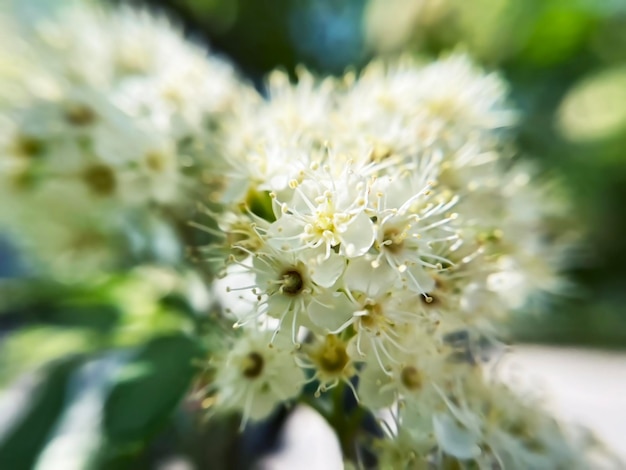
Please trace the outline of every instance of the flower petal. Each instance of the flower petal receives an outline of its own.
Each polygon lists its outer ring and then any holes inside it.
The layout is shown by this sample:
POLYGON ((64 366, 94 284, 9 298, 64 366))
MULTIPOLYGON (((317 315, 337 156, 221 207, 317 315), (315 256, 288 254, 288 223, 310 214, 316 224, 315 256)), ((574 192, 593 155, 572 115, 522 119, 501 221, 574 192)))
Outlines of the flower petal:
POLYGON ((314 324, 328 331, 335 331, 342 327, 345 323, 349 321, 353 314, 355 307, 344 294, 337 292, 326 292, 313 299, 308 309, 311 320, 314 324))
POLYGON ((480 441, 479 437, 464 428, 452 417, 448 414, 444 413, 440 413, 433 416, 433 422, 434 432, 441 449, 446 453, 452 456, 463 460, 475 458, 482 452, 478 445, 480 441))
POLYGON ((432 276, 427 273, 423 266, 416 264, 408 266, 403 275, 408 284, 409 289, 415 292, 422 294, 432 292, 435 287, 435 282, 432 276))
POLYGON ((300 247, 302 243, 300 236, 303 232, 303 227, 294 216, 284 215, 268 226, 267 237, 268 243, 275 248, 280 250, 287 251, 300 247))
POLYGON ((359 398, 362 403, 369 408, 374 409, 381 409, 392 405, 396 397, 394 391, 394 387, 384 386, 393 383, 393 378, 384 373, 375 363, 369 363, 359 378, 359 384, 358 388, 359 398))
POLYGON ((369 296, 375 298, 393 288, 393 284, 396 278, 396 275, 392 268, 385 264, 374 268, 371 262, 363 258, 349 260, 348 266, 343 277, 346 286, 351 290, 359 291, 365 293, 369 296))
POLYGON ((347 257, 352 258, 361 256, 367 252, 373 244, 375 237, 375 233, 374 224, 364 212, 360 212, 348 224, 340 235, 344 251, 347 257))
POLYGON ((313 281, 320 286, 325 287, 331 287, 343 273, 346 265, 346 261, 344 257, 333 252, 332 251, 328 259, 321 259, 324 257, 316 256, 312 257, 308 264, 309 264, 309 273, 313 281))

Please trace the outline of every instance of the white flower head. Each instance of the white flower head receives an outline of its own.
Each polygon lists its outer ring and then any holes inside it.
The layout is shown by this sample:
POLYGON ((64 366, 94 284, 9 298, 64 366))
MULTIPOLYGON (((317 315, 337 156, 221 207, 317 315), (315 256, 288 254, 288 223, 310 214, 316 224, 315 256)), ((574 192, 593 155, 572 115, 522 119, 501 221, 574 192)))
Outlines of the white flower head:
POLYGON ((297 344, 296 339, 300 326, 307 325, 307 310, 313 296, 318 289, 312 280, 307 266, 292 255, 269 249, 256 253, 252 260, 252 271, 255 276, 255 286, 252 291, 258 296, 257 312, 265 313, 270 316, 279 320, 279 325, 276 332, 283 328, 291 331, 292 341, 297 344))
POLYGON ((413 307, 420 295, 406 289, 398 289, 394 272, 388 267, 373 268, 370 261, 364 258, 350 260, 343 276, 343 284, 340 291, 326 291, 316 297, 309 307, 310 321, 323 331, 338 333, 348 329, 354 332, 349 344, 350 355, 359 361, 364 361, 368 355, 375 357, 380 367, 384 370, 389 361, 395 361, 399 351, 405 351, 409 347, 402 345, 404 335, 410 335, 416 325, 422 322, 419 313, 413 307))
POLYGON ((321 392, 325 392, 335 387, 342 382, 352 390, 356 398, 358 396, 350 380, 357 372, 354 362, 348 352, 348 344, 338 335, 328 334, 324 336, 316 336, 313 342, 304 346, 303 350, 305 354, 303 358, 306 362, 305 367, 315 370, 314 378, 320 383, 314 395, 319 396, 321 392))
POLYGON ((217 364, 217 374, 215 380, 215 386, 218 391, 216 410, 240 411, 243 415, 242 426, 250 419, 257 420, 266 416, 280 404, 296 396, 305 382, 304 372, 296 363, 292 351, 288 348, 281 347, 281 341, 275 341, 270 345, 271 332, 261 332, 248 329, 235 343, 223 360, 217 364))
POLYGON ((432 282, 426 270, 438 271, 452 264, 449 259, 439 254, 442 246, 453 248, 459 241, 459 234, 450 222, 456 218, 456 214, 448 212, 458 199, 444 194, 437 197, 432 197, 432 188, 436 182, 430 181, 415 188, 415 178, 388 177, 378 178, 373 188, 375 200, 373 204, 376 217, 376 241, 375 246, 378 253, 373 261, 374 267, 384 263, 393 268, 406 286, 413 291, 425 294, 432 288, 432 282))
POLYGON ((277 220, 269 227, 267 235, 269 243, 281 250, 297 253, 300 258, 306 261, 314 260, 319 265, 337 253, 348 258, 354 258, 362 255, 368 251, 372 245, 375 236, 373 223, 365 212, 368 198, 369 184, 367 179, 355 173, 347 165, 339 175, 333 174, 332 167, 315 165, 304 176, 301 181, 293 179, 290 183, 292 193, 291 198, 284 200, 275 199, 275 203, 277 220))

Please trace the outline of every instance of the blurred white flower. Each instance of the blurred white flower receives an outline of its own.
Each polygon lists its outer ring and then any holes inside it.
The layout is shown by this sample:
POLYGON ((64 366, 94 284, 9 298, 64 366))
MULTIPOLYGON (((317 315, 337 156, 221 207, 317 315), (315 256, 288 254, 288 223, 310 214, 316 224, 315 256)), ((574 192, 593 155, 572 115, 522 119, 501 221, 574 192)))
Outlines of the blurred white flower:
POLYGON ((281 341, 275 341, 270 345, 271 332, 258 332, 250 328, 235 343, 224 359, 216 363, 217 374, 214 383, 218 393, 216 405, 217 410, 234 410, 243 413, 242 426, 250 419, 257 420, 266 416, 278 405, 296 396, 304 383, 305 379, 302 369, 296 364, 291 349, 282 347, 281 341))

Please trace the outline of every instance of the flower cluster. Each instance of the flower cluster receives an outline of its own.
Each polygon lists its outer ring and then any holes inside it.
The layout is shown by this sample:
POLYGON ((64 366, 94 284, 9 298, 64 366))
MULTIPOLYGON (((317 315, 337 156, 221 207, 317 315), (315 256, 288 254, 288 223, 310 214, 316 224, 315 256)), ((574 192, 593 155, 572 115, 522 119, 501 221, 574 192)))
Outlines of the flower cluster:
POLYGON ((162 215, 174 209, 184 213, 184 206, 193 202, 197 184, 185 175, 185 167, 202 166, 202 157, 211 143, 211 136, 204 132, 221 115, 228 112, 241 87, 230 65, 216 58, 208 58, 204 50, 186 42, 180 33, 163 18, 154 18, 146 12, 125 8, 111 10, 77 2, 62 2, 43 13, 15 1, 0 17, 3 29, 0 50, 5 67, 0 74, 0 198, 12 204, 1 204, 0 221, 35 258, 57 275, 74 275, 113 266, 121 261, 120 252, 148 250, 158 236, 169 231, 162 215))
POLYGON ((549 420, 512 395, 504 385, 483 378, 486 349, 497 344, 498 322, 537 293, 562 289, 559 271, 566 246, 553 235, 548 220, 557 213, 547 201, 545 189, 532 184, 533 171, 514 163, 506 153, 509 128, 517 116, 506 104, 506 86, 498 76, 481 72, 464 55, 455 55, 421 66, 408 58, 391 65, 375 62, 358 76, 319 80, 302 70, 295 85, 282 72, 269 76, 267 98, 251 100, 223 123, 221 160, 215 163, 210 197, 217 241, 206 249, 211 261, 222 260, 216 290, 243 336, 217 367, 217 407, 239 408, 247 419, 267 415, 274 405, 297 396, 307 380, 302 372, 283 373, 296 365, 318 384, 316 396, 340 384, 350 387, 360 404, 375 412, 395 405, 396 428, 380 445, 381 459, 392 468, 419 468, 429 462, 444 468, 457 462, 474 462, 482 468, 540 468, 576 465, 576 453, 549 420), (257 339, 261 327, 266 343, 257 339))

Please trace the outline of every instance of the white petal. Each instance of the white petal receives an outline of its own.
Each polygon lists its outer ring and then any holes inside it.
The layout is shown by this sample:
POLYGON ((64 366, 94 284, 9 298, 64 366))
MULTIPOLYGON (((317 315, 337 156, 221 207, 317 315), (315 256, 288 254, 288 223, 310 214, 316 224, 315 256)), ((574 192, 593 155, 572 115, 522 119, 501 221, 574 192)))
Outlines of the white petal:
POLYGON ((331 287, 342 274, 346 265, 346 261, 344 257, 333 252, 328 259, 319 259, 322 257, 316 256, 309 261, 309 273, 313 281, 317 284, 323 287, 331 287))
MULTIPOLYGON (((255 280, 254 275, 239 265, 230 265, 227 270, 227 275, 221 279, 217 279, 213 284, 212 292, 215 297, 223 308, 231 312, 238 319, 242 319, 251 314, 250 305, 253 305, 257 302, 256 295, 252 293, 251 289, 245 289, 240 291, 232 290, 244 286, 255 285, 255 280)), ((247 264, 250 262, 248 258, 245 262, 247 264)))
POLYGON ((405 279, 407 280, 409 289, 420 294, 432 292, 435 287, 435 282, 432 276, 427 273, 423 266, 416 264, 408 267, 404 274, 405 279))
POLYGON ((334 331, 338 329, 348 321, 352 316, 355 309, 351 302, 347 298, 344 294, 336 292, 326 292, 321 295, 313 299, 308 309, 311 320, 314 324, 329 331, 334 331))
POLYGON ((375 236, 374 224, 365 213, 361 212, 353 218, 342 233, 340 234, 345 254, 350 258, 361 256, 367 252, 374 242, 375 236))
POLYGON ((433 415, 433 422, 434 432, 438 443, 444 452, 459 459, 471 459, 480 456, 481 450, 479 446, 480 438, 461 426, 454 418, 449 415, 444 413, 433 415))
POLYGON ((268 243, 275 248, 286 251, 299 247, 302 243, 299 237, 303 232, 303 226, 293 217, 288 215, 284 215, 269 226, 267 234, 268 243))
POLYGON ((463 312, 470 314, 477 312, 488 310, 499 305, 499 298, 492 292, 487 290, 480 283, 471 283, 463 289, 462 295, 460 299, 460 307, 463 312))
POLYGON ((363 258, 350 259, 344 275, 345 284, 349 289, 365 293, 369 296, 375 298, 391 289, 396 278, 395 272, 386 264, 374 268, 371 262, 363 258))
POLYGON ((273 392, 268 383, 267 387, 256 387, 252 401, 252 405, 250 408, 250 413, 249 417, 254 420, 259 420, 269 415, 281 400, 273 392))
POLYGON ((375 363, 369 363, 366 368, 359 378, 358 392, 361 403, 372 409, 381 409, 392 405, 395 399, 394 387, 382 387, 392 382, 393 378, 386 375, 375 363))
POLYGON ((301 389, 306 380, 303 370, 295 364, 292 357, 283 355, 281 364, 275 365, 274 374, 270 383, 270 386, 275 395, 277 395, 282 401, 287 400, 297 395, 301 389))
POLYGON ((267 314, 272 317, 280 319, 283 315, 290 307, 292 303, 292 298, 285 295, 278 293, 276 293, 268 297, 267 310, 267 314))

